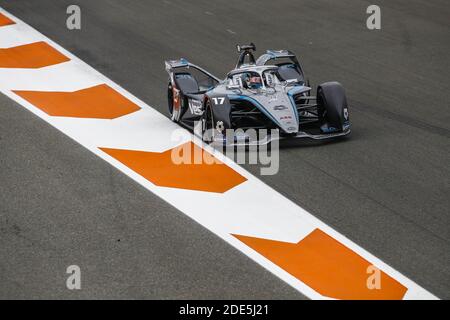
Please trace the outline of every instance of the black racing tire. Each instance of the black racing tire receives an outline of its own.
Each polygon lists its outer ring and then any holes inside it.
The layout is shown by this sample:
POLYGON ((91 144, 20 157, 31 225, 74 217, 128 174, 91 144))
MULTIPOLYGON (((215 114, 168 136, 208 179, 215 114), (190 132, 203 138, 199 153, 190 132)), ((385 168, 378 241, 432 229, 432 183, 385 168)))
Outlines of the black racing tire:
POLYGON ((174 110, 174 105, 173 88, 173 84, 172 84, 169 79, 168 90, 168 108, 170 117, 173 122, 178 123, 182 117, 183 113, 184 96, 182 92, 183 91, 178 90, 177 87, 175 86, 179 94, 178 100, 179 98, 180 102, 180 110, 174 110))
POLYGON ((333 127, 342 132, 344 123, 349 120, 348 117, 348 110, 347 101, 344 89, 340 83, 336 82, 327 82, 318 86, 317 91, 317 102, 319 110, 319 118, 322 122, 327 123, 329 127, 333 127))
POLYGON ((212 142, 212 136, 214 128, 214 124, 212 108, 211 102, 208 98, 205 102, 205 107, 204 112, 202 116, 202 139, 203 141, 208 143, 212 142))
POLYGON ((168 99, 168 109, 170 118, 173 119, 173 91, 172 84, 169 80, 168 87, 168 93, 167 91, 168 99))

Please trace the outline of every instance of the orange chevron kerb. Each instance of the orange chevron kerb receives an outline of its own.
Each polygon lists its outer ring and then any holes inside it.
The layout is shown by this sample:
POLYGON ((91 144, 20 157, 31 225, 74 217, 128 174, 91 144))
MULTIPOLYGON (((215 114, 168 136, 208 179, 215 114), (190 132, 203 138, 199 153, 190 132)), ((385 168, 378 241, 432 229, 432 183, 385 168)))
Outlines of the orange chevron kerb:
POLYGON ((202 163, 196 164, 192 161, 188 164, 175 164, 172 158, 172 153, 174 149, 190 149, 192 157, 197 153, 208 153, 209 158, 214 156, 192 142, 187 143, 161 153, 105 148, 100 149, 125 165, 157 186, 219 193, 223 193, 246 181, 247 179, 225 164, 216 159, 213 164, 202 163))
POLYGON ((4 15, 0 13, 0 27, 14 24, 16 23, 4 15))
POLYGON ((42 41, 9 48, 0 49, 0 68, 26 68, 35 69, 50 66, 69 61, 70 59, 45 42, 42 41))
POLYGON ((324 296, 336 299, 361 300, 368 300, 377 299, 387 300, 402 299, 406 292, 407 288, 381 270, 380 289, 368 288, 367 281, 370 275, 367 271, 371 264, 366 260, 353 251, 319 229, 316 229, 298 243, 290 243, 238 235, 232 235, 235 237, 319 293, 324 296))
POLYGON ((106 119, 112 119, 120 117, 136 111, 141 110, 138 106, 112 88, 105 84, 95 86, 73 92, 57 92, 35 91, 13 91, 18 95, 46 113, 51 116, 87 118, 106 119))

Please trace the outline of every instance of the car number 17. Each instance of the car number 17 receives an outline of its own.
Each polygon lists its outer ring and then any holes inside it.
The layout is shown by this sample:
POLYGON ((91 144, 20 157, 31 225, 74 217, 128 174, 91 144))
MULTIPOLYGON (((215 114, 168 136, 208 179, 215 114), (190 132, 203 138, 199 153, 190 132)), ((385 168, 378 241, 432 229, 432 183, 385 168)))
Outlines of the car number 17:
POLYGON ((214 104, 219 105, 220 105, 224 104, 225 98, 223 97, 216 97, 212 98, 212 99, 214 103, 214 104))

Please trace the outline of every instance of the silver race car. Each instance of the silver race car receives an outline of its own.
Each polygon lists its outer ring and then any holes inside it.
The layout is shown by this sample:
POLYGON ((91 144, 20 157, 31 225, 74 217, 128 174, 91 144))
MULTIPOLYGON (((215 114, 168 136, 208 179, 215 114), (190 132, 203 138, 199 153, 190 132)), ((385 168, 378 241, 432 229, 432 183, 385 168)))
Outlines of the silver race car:
POLYGON ((268 50, 256 60, 254 56, 255 44, 237 46, 239 57, 235 69, 229 72, 223 81, 205 70, 184 59, 165 61, 166 70, 169 74, 168 95, 168 106, 171 119, 201 136, 204 141, 230 145, 266 144, 275 139, 291 139, 300 138, 327 139, 346 135, 350 133, 349 113, 344 88, 337 82, 327 82, 318 86, 316 96, 310 96, 311 88, 306 80, 302 67, 293 53, 286 50, 268 50))

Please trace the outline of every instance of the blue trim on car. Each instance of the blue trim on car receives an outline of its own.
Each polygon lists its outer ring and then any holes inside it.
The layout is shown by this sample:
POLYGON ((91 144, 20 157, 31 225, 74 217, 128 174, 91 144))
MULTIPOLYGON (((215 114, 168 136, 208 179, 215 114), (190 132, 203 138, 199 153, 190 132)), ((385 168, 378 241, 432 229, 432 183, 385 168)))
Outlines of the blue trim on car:
POLYGON ((189 64, 188 60, 187 60, 184 58, 180 58, 179 61, 182 65, 188 65, 189 64))

